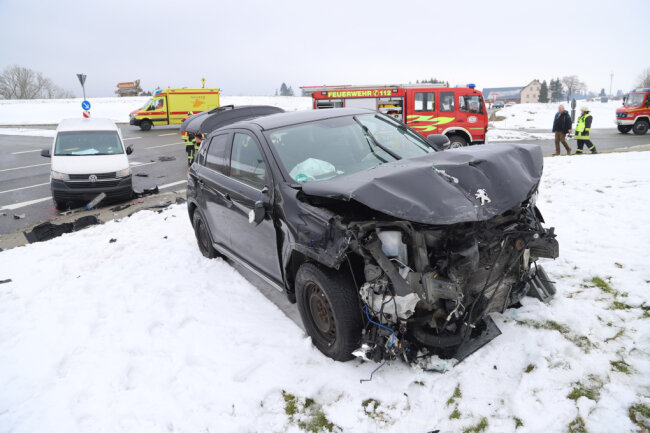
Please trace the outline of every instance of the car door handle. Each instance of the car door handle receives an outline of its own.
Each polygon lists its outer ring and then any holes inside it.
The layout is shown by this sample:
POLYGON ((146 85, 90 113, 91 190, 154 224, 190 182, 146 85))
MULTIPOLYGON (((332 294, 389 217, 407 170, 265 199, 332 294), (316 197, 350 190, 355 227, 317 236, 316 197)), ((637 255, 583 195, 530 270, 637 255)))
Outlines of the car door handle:
POLYGON ((204 186, 204 181, 200 179, 198 179, 197 182, 200 188, 203 188, 204 186))

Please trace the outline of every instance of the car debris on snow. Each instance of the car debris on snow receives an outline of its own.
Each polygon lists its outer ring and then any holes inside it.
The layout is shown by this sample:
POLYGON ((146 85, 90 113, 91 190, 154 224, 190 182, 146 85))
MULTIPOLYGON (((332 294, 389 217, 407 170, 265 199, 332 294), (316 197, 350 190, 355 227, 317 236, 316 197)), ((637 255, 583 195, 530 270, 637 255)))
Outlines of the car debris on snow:
POLYGON ((31 231, 24 234, 28 241, 31 243, 47 241, 67 233, 75 232, 92 225, 100 224, 101 222, 96 215, 88 215, 77 219, 73 222, 58 224, 47 222, 42 223, 34 227, 31 231))
POLYGON ((158 159, 159 161, 164 162, 169 161, 173 161, 177 159, 173 156, 159 156, 158 159))
POLYGON ((26 216, 26 214, 15 214, 14 213, 13 218, 17 220, 20 219, 24 219, 26 216))

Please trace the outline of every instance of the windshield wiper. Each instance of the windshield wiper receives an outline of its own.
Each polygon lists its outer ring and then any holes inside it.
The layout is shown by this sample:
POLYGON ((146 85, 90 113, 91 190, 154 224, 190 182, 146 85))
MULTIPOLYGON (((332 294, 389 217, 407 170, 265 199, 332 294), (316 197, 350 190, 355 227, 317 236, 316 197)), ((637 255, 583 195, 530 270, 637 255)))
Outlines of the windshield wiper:
POLYGON ((366 135, 366 136, 370 138, 376 146, 383 150, 391 156, 397 160, 403 159, 401 157, 384 146, 378 142, 371 132, 369 131, 368 127, 363 124, 356 116, 352 116, 353 120, 360 126, 366 135))

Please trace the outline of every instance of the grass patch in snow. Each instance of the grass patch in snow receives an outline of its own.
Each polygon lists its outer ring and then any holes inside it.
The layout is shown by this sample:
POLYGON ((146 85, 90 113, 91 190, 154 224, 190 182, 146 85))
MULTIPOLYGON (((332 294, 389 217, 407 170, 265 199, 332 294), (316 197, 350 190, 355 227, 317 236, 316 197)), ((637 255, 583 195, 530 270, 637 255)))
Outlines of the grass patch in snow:
MULTIPOLYGON (((613 337, 609 337, 604 340, 606 342, 613 341, 625 334, 625 328, 621 328, 613 337)), ((608 324, 608 326, 612 326, 610 325, 608 324)))
POLYGON ((594 344, 585 336, 579 335, 572 333, 569 327, 552 320, 548 320, 543 322, 531 321, 518 321, 517 323, 535 328, 536 329, 543 329, 557 331, 566 339, 585 351, 589 353, 589 349, 593 348, 594 344))
POLYGON ((383 422, 387 421, 385 412, 379 409, 382 403, 377 400, 372 398, 370 398, 363 401, 361 405, 365 414, 370 418, 376 421, 383 422))
POLYGON ((588 432, 584 423, 583 419, 579 416, 578 415, 568 426, 568 433, 588 433, 588 432))
POLYGON ((525 373, 529 373, 533 371, 535 368, 536 367, 532 364, 529 364, 524 371, 525 373))
POLYGON ((629 408, 628 413, 630 419, 633 423, 639 427, 641 427, 643 432, 650 432, 650 407, 645 404, 640 403, 633 405, 629 408))
POLYGON ((515 426, 515 430, 519 428, 519 427, 523 427, 523 422, 520 418, 516 417, 514 417, 515 426))
POLYGON ((627 310, 632 308, 633 307, 625 303, 618 301, 614 301, 611 306, 610 309, 617 310, 627 310))
POLYGON ((573 400, 577 400, 581 397, 585 397, 593 401, 597 401, 599 397, 601 388, 604 386, 603 382, 597 378, 591 376, 588 384, 584 384, 578 381, 574 386, 573 390, 566 397, 573 400))
POLYGON ((462 394, 459 386, 458 384, 455 388, 453 393, 451 397, 447 400, 446 405, 449 406, 455 403, 456 399, 462 398, 462 394))
POLYGON ((631 374, 631 373, 629 369, 630 366, 623 360, 619 360, 617 361, 611 361, 610 363, 612 367, 612 370, 615 371, 621 372, 625 374, 631 374))
POLYGON ((328 420, 321 407, 316 403, 314 399, 308 398, 301 400, 292 394, 282 391, 282 395, 285 403, 285 412, 288 416, 291 423, 296 423, 301 430, 312 433, 329 432, 339 432, 341 429, 328 420))
POLYGON ((463 429, 463 433, 479 433, 485 431, 488 426, 488 423, 487 418, 483 417, 477 424, 468 428, 464 430, 463 429))
POLYGON ((456 407, 450 415, 449 414, 449 419, 451 420, 455 419, 459 419, 461 414, 460 413, 456 407))

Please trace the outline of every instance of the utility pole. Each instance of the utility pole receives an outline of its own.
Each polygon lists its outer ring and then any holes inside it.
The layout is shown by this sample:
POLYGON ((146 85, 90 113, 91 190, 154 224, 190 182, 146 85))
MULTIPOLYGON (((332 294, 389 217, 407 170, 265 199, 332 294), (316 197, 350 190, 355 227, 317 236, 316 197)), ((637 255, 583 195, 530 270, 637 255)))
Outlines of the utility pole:
POLYGON ((614 75, 612 71, 610 74, 610 87, 609 98, 612 98, 613 94, 612 96, 612 91, 613 75, 614 75))

